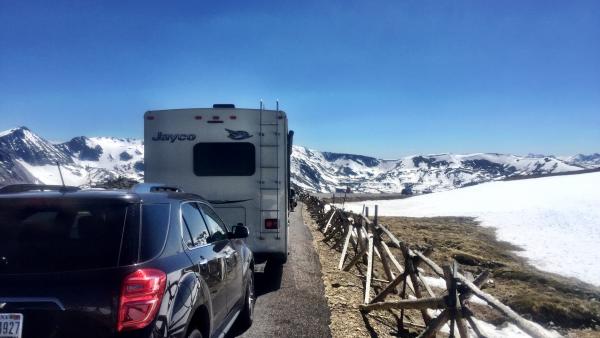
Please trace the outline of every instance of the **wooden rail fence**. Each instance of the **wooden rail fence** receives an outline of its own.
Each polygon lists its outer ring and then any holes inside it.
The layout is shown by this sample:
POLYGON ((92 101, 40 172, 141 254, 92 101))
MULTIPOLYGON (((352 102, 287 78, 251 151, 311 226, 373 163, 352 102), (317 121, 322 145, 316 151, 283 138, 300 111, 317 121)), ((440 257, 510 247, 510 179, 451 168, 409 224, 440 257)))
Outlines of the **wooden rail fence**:
POLYGON ((341 255, 338 265, 338 270, 349 271, 354 267, 365 276, 364 302, 359 308, 364 312, 395 309, 400 311, 400 324, 405 322, 405 310, 411 309, 420 311, 425 327, 418 337, 433 337, 449 321, 450 337, 456 337, 455 329, 462 338, 470 337, 467 322, 477 337, 486 337, 474 319, 474 315, 469 306, 469 299, 473 296, 479 297, 526 333, 537 338, 553 337, 553 335, 541 327, 525 319, 491 295, 480 289, 490 278, 489 272, 485 271, 475 278, 468 278, 458 272, 458 263, 440 266, 429 258, 431 249, 417 250, 398 238, 383 224, 378 221, 378 209, 375 205, 373 218, 369 218, 369 209, 363 206, 362 214, 356 214, 327 204, 320 199, 307 193, 301 193, 300 198, 305 204, 324 236, 323 241, 331 244, 331 248, 341 250, 341 255), (436 294, 428 284, 419 267, 425 264, 438 276, 444 279, 446 288, 443 292, 436 294), (375 277, 374 266, 377 259, 383 268, 383 275, 375 277), (374 293, 372 281, 385 282, 384 286, 378 293, 374 293), (396 257, 387 243, 400 250, 402 257, 396 257), (392 294, 398 294, 401 300, 385 300, 392 294))

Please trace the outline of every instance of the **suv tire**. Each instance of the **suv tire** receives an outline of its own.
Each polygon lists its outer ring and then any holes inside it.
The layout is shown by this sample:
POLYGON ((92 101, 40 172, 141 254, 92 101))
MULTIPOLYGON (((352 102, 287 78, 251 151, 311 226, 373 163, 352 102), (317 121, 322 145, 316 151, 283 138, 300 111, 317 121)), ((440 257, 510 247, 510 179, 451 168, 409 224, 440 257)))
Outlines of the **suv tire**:
POLYGON ((254 285, 254 272, 251 270, 249 280, 246 287, 245 298, 244 304, 241 312, 239 317, 240 323, 243 328, 248 328, 252 325, 253 321, 254 311, 254 307, 256 300, 254 285))

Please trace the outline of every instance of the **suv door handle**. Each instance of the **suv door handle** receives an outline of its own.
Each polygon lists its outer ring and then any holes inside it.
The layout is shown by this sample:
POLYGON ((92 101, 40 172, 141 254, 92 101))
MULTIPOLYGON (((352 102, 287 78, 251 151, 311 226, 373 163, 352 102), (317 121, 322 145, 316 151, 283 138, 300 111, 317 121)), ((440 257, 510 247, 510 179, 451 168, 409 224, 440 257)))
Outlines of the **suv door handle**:
POLYGON ((207 259, 202 257, 198 263, 199 267, 201 272, 206 273, 208 270, 208 261, 207 259))

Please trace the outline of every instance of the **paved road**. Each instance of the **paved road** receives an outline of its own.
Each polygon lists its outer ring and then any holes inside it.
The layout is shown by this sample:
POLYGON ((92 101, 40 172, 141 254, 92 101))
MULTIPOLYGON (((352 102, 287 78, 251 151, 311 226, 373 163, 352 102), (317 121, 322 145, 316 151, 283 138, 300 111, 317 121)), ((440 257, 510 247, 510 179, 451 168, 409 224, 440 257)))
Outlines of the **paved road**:
POLYGON ((287 263, 282 267, 273 266, 269 263, 258 266, 255 277, 256 281, 256 291, 258 296, 255 309, 255 320, 251 328, 243 332, 238 328, 234 327, 228 337, 330 337, 329 329, 330 313, 324 295, 320 263, 312 243, 312 237, 308 229, 304 224, 301 215, 301 207, 300 203, 295 212, 291 214, 290 233, 290 255, 287 263))

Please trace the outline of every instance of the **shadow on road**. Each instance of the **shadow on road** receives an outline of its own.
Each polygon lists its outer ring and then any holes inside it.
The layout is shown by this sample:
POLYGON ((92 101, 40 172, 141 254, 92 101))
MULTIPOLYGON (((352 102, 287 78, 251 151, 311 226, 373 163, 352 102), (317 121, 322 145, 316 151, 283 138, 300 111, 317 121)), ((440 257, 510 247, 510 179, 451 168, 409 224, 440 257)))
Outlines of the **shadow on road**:
MULTIPOLYGON (((255 307, 255 311, 260 311, 258 303, 261 296, 262 296, 280 289, 281 285, 283 269, 283 265, 276 263, 270 263, 267 261, 266 263, 257 265, 255 268, 255 291, 257 298, 257 306, 255 307)), ((241 335, 249 329, 246 327, 241 327, 239 321, 236 322, 225 337, 236 337, 241 335)))
POLYGON ((256 271, 255 276, 255 290, 257 297, 259 297, 268 293, 279 290, 281 286, 282 275, 283 269, 283 265, 275 263, 271 263, 267 262, 264 266, 263 272, 256 271))

